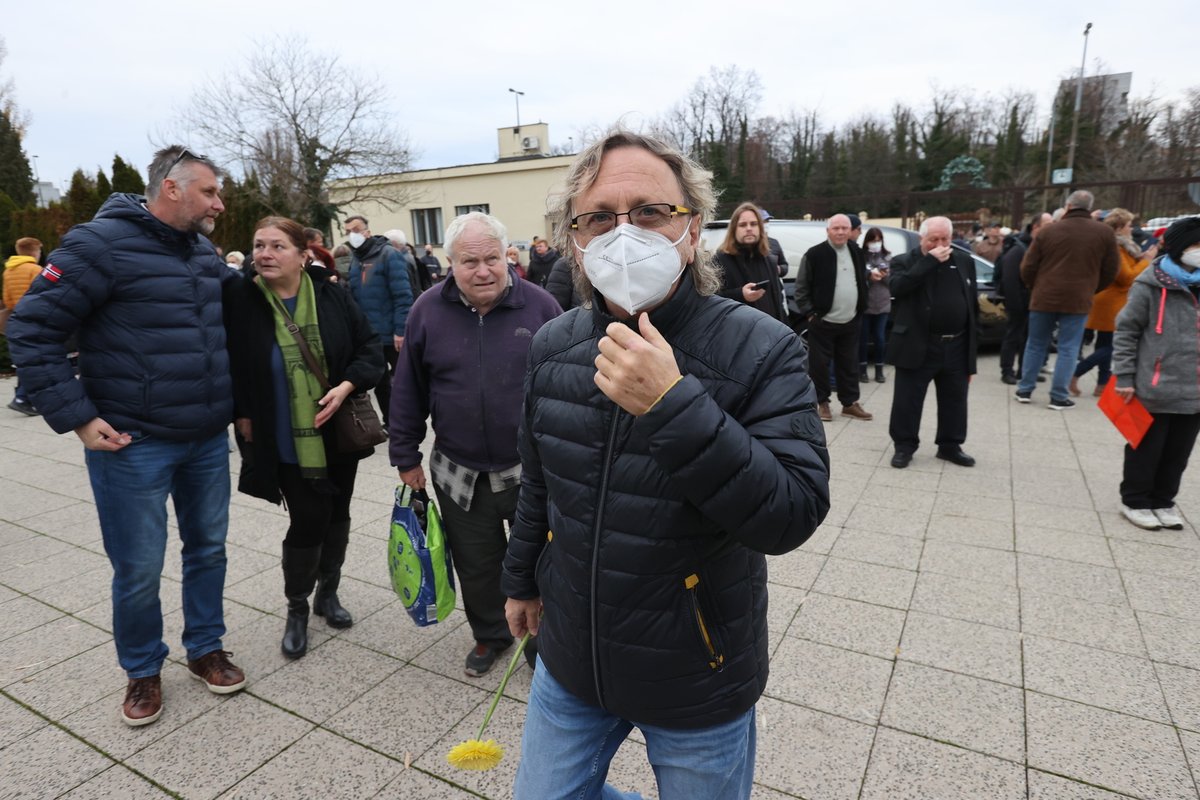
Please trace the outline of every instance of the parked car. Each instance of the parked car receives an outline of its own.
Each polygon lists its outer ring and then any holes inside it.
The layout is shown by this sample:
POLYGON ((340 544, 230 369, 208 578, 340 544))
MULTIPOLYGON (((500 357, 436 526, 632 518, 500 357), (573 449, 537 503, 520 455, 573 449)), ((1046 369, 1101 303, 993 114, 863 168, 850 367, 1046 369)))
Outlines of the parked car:
MULTIPOLYGON (((790 313, 797 319, 800 310, 796 307, 794 299, 794 283, 802 256, 811 247, 826 240, 826 222, 812 221, 772 219, 767 226, 768 235, 778 240, 789 266, 784 283, 790 313)), ((1003 339, 1006 317, 1002 304, 992 299, 996 294, 993 279, 995 268, 992 263, 959 246, 953 246, 969 254, 975 262, 979 304, 980 344, 997 345, 1003 339)), ((884 237, 884 247, 895 256, 916 248, 919 244, 919 234, 915 231, 889 226, 875 225, 864 223, 864 228, 879 227, 884 237)), ((719 220, 708 223, 701 235, 708 250, 715 252, 724 239, 730 220, 719 220)))

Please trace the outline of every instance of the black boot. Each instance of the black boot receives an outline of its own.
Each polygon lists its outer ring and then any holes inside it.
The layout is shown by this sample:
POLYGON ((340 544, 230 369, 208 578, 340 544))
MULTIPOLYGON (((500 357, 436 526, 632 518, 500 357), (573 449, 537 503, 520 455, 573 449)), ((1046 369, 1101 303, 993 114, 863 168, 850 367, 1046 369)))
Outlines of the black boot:
POLYGON ((282 548, 282 564, 284 575, 284 589, 288 602, 288 614, 283 638, 281 644, 281 650, 286 657, 294 659, 302 657, 306 653, 308 641, 307 630, 309 615, 309 598, 316 582, 322 548, 294 548, 285 543, 282 548))
POLYGON ((321 555, 316 593, 314 599, 313 610, 316 615, 323 617, 328 625, 335 628, 350 628, 353 623, 351 615, 340 603, 337 594, 348 541, 350 522, 346 521, 331 523, 321 555))
POLYGON ((884 373, 883 364, 875 364, 875 374, 874 378, 875 382, 880 383, 884 383, 886 380, 884 373))
POLYGON ((869 377, 867 369, 867 363, 864 362, 860 363, 859 383, 865 383, 869 381, 869 377))

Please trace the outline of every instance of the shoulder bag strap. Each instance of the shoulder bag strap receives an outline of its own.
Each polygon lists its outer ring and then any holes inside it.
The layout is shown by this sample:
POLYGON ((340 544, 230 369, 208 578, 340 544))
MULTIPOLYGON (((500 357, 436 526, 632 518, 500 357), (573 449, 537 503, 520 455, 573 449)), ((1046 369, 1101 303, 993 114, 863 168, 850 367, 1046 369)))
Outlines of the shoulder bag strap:
POLYGON ((325 374, 310 349, 299 327, 294 321, 281 302, 272 292, 268 292, 271 301, 282 315, 286 321, 285 327, 295 340, 300 350, 302 357, 309 369, 318 380, 323 390, 328 392, 331 387, 325 374))

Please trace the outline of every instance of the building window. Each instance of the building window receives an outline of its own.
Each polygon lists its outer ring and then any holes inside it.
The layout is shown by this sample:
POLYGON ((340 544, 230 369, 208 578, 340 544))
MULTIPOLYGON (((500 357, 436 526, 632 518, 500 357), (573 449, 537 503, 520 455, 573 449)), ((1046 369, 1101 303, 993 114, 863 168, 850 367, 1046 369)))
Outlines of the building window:
POLYGON ((455 206, 455 212, 456 216, 461 216, 473 212, 481 212, 485 214, 490 214, 490 204, 475 204, 471 205, 455 206))
POLYGON ((416 244, 421 245, 427 244, 436 245, 442 244, 442 233, 443 233, 441 208, 430 208, 428 209, 416 209, 411 211, 412 221, 413 238, 416 244))

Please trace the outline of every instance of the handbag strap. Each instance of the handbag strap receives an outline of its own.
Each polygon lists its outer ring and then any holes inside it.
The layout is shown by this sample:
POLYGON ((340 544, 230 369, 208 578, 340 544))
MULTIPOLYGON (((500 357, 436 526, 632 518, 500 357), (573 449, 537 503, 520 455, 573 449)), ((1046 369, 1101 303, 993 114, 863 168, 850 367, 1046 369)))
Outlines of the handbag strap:
POLYGON ((296 342, 303 358, 309 369, 318 380, 323 391, 328 392, 331 388, 327 378, 319 363, 312 353, 299 327, 278 298, 273 292, 269 292, 270 299, 277 309, 283 316, 286 321, 285 326, 296 342))

